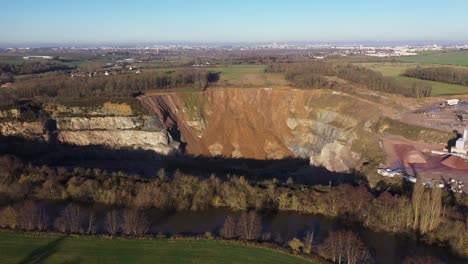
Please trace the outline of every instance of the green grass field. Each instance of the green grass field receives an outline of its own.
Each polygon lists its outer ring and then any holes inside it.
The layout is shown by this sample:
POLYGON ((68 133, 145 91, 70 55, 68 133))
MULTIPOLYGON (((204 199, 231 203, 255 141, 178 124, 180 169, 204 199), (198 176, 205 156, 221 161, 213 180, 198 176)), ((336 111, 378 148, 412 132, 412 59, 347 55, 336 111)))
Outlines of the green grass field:
MULTIPOLYGON (((266 65, 255 65, 238 64, 232 65, 214 66, 202 67, 207 71, 220 73, 220 79, 218 82, 217 86, 222 87, 260 87, 279 86, 283 86, 287 85, 287 81, 285 79, 283 74, 279 73, 266 73, 265 71, 266 65)), ((175 68, 159 68, 155 69, 149 69, 146 71, 169 71, 177 69, 175 68)))
POLYGON ((0 55, 0 63, 11 64, 19 64, 24 62, 24 61, 20 55, 0 55))
POLYGON ((463 94, 468 94, 468 87, 459 85, 449 84, 438 82, 423 80, 403 76, 399 76, 407 69, 417 67, 418 65, 424 67, 428 67, 435 66, 432 64, 424 65, 420 65, 416 63, 389 62, 367 62, 365 63, 356 63, 357 65, 368 68, 375 71, 381 72, 385 76, 394 78, 398 82, 403 85, 410 87, 415 82, 422 82, 432 86, 433 88, 432 92, 432 96, 441 96, 463 94))
POLYGON ((211 71, 217 72, 218 71, 222 73, 227 79, 234 80, 240 80, 246 77, 246 75, 251 74, 258 74, 263 75, 266 67, 266 65, 228 65, 224 66, 220 66, 206 67, 211 71))
POLYGON ((433 64, 442 64, 455 65, 468 66, 468 51, 454 51, 452 52, 424 53, 420 55, 416 56, 401 57, 397 59, 406 62, 426 63, 433 64))
POLYGON ((101 264, 108 263, 243 263, 253 263, 257 264, 266 263, 311 263, 301 258, 273 250, 246 246, 241 244, 207 240, 176 240, 164 239, 142 240, 111 239, 79 237, 61 237, 55 236, 43 237, 3 231, 0 235, 0 263, 97 263, 101 264))

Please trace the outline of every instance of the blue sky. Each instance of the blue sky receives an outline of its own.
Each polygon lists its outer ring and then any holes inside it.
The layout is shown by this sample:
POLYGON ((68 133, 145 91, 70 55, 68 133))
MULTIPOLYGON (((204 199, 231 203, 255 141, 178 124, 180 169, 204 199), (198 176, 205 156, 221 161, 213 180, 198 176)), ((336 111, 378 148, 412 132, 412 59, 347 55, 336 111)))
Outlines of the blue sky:
POLYGON ((322 0, 318 1, 308 0, 256 0, 232 0, 228 1, 198 0, 194 1, 174 0, 161 1, 155 0, 124 1, 116 0, 111 1, 87 0, 72 1, 64 0, 0 0, 0 43, 32 43, 36 42, 61 43, 132 43, 177 41, 210 42, 331 41, 364 41, 375 40, 382 41, 415 40, 445 40, 468 41, 468 0, 446 0, 442 1, 424 0, 322 0))

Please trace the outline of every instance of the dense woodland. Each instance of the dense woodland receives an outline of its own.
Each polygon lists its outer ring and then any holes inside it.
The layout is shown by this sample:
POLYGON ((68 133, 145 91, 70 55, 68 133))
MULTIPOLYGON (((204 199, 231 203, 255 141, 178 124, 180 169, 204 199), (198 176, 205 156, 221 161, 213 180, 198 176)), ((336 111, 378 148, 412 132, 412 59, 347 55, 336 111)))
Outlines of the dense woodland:
POLYGON ((14 82, 14 75, 37 74, 44 73, 54 71, 64 71, 71 70, 72 68, 64 64, 53 61, 32 61, 28 62, 25 62, 17 64, 0 63, 0 84, 8 82, 14 82))
POLYGON ((10 73, 0 73, 0 85, 3 84, 7 83, 11 83, 14 82, 14 75, 10 73))
POLYGON ((53 71, 58 71, 71 70, 72 68, 64 64, 54 61, 29 61, 31 62, 26 62, 15 64, 0 63, 0 73, 10 73, 16 75, 32 74, 36 74, 48 72, 53 71))
POLYGON ((333 76, 350 82, 356 84, 361 85, 371 90, 400 94, 405 96, 418 98, 431 96, 432 87, 425 84, 416 82, 410 87, 404 86, 395 82, 394 80, 385 77, 380 73, 365 68, 350 64, 338 64, 327 62, 311 62, 302 64, 273 64, 268 66, 267 72, 284 72, 287 80, 291 81, 292 85, 303 88, 331 89, 335 88, 336 83, 326 78, 326 76, 333 76))
MULTIPOLYGON (((12 104, 16 99, 46 98, 71 99, 104 97, 108 98, 129 96, 152 89, 185 88, 205 88, 219 79, 218 74, 209 72, 203 69, 179 69, 174 71, 162 72, 144 72, 140 74, 120 74, 108 76, 90 77, 70 76, 63 72, 57 72, 24 77, 15 82, 15 88, 10 91, 0 93, 1 105, 12 104)), ((293 86, 304 88, 331 89, 350 89, 345 85, 341 85, 331 77, 335 77, 367 88, 371 90, 395 93, 417 98, 430 96, 432 88, 421 82, 416 82, 410 87, 404 86, 371 70, 350 64, 323 62, 314 61, 305 63, 272 63, 267 68, 267 72, 281 72, 285 74, 285 78, 290 81, 293 86)), ((10 81, 9 77, 12 72, 38 72, 59 69, 64 65, 49 62, 34 62, 30 64, 20 64, 24 67, 12 68, 7 63, 4 70, 4 82, 10 81)))
POLYGON ((129 96, 136 93, 153 89, 161 89, 185 87, 186 88, 206 88, 211 81, 217 80, 212 74, 204 70, 193 69, 185 69, 168 72, 146 72, 139 74, 123 74, 110 76, 94 77, 72 77, 66 74, 46 75, 32 78, 24 79, 16 83, 15 89, 13 95, 18 98, 50 97, 53 98, 88 98, 106 96, 129 96))
POLYGON ((441 82, 445 83, 461 85, 468 86, 468 69, 464 69, 449 67, 417 67, 415 68, 411 68, 406 70, 403 74, 404 76, 426 80, 441 82))
MULTIPOLYGON (((0 158, 0 201, 5 205, 1 212, 0 226, 4 227, 24 229, 39 229, 39 226, 49 226, 53 223, 49 220, 44 223, 26 226, 19 224, 23 220, 20 211, 25 201, 69 201, 85 204, 103 204, 109 207, 117 207, 142 210, 153 208, 168 210, 201 210, 214 207, 226 207, 235 210, 288 210, 320 214, 340 219, 345 223, 355 223, 372 229, 398 233, 419 233, 428 242, 438 242, 449 245, 458 254, 467 256, 468 242, 468 221, 464 207, 458 208, 452 197, 443 198, 442 190, 435 188, 430 190, 417 183, 409 195, 385 192, 381 193, 373 193, 363 186, 356 187, 346 184, 328 188, 318 188, 313 186, 299 185, 291 182, 281 183, 273 179, 256 182, 249 182, 246 177, 233 175, 229 176, 224 180, 213 175, 207 179, 177 172, 174 177, 168 177, 163 169, 159 171, 154 179, 143 179, 136 176, 129 176, 122 173, 110 173, 97 169, 92 170, 76 168, 72 172, 64 168, 36 167, 24 163, 16 157, 7 155, 0 158)), ((89 226, 83 227, 64 227, 60 230, 74 233, 77 230, 88 230, 89 226)), ((39 221, 43 216, 43 210, 27 210, 38 213, 30 218, 39 221)), ((246 238, 258 237, 253 235, 246 238)))

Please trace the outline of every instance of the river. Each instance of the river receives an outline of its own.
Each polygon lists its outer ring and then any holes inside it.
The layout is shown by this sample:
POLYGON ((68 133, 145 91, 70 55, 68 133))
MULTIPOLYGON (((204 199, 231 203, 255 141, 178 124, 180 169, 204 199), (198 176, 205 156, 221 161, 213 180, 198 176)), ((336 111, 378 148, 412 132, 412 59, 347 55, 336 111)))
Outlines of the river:
MULTIPOLYGON (((170 212, 157 209, 150 209, 145 212, 150 225, 148 234, 168 237, 174 235, 195 236, 204 235, 207 231, 217 236, 227 216, 237 217, 242 213, 238 211, 233 211, 226 208, 214 208, 198 211, 187 210, 170 212)), ((365 243, 376 263, 388 264, 399 263, 408 256, 433 256, 449 264, 464 264, 468 262, 456 256, 448 249, 433 245, 429 245, 411 238, 383 232, 376 232, 360 227, 354 226, 353 231, 359 234, 365 243)), ((267 212, 259 212, 262 218, 263 232, 270 234, 269 242, 276 243, 282 245, 294 237, 301 238, 309 231, 314 233, 314 244, 319 246, 331 230, 343 230, 343 224, 320 215, 306 214, 289 211, 267 212)), ((97 234, 105 234, 104 218, 109 209, 106 205, 93 204, 86 207, 86 211, 92 212, 96 219, 95 226, 97 234)), ((59 215, 65 204, 61 202, 46 202, 41 204, 46 208, 51 221, 59 215)))
MULTIPOLYGON (((373 232, 366 229, 356 230, 368 247, 377 263, 387 264, 400 263, 406 256, 428 255, 436 257, 450 264, 466 263, 466 260, 460 259, 451 254, 448 250, 440 247, 427 245, 412 239, 387 233, 373 232)), ((153 210, 148 214, 152 220, 151 233, 169 235, 179 234, 184 235, 195 235, 204 234, 207 230, 217 235, 222 225, 225 218, 229 215, 235 216, 240 212, 233 212, 226 209, 211 209, 202 211, 183 211, 171 213, 165 213, 158 210, 153 210)), ((327 235, 330 230, 337 230, 341 228, 338 223, 325 217, 311 214, 301 214, 294 212, 262 213, 263 227, 263 232, 270 233, 273 240, 278 240, 287 241, 294 237, 302 238, 306 231, 313 231, 315 236, 315 242, 320 243, 327 235)))

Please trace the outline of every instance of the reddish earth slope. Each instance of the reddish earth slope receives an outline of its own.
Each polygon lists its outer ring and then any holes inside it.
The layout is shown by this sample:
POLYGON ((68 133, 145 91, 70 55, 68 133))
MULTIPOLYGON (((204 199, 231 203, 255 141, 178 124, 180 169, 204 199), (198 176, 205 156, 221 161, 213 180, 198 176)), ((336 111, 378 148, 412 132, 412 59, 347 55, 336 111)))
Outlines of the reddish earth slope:
POLYGON ((158 93, 145 95, 139 98, 144 106, 158 115, 164 124, 172 133, 173 137, 186 144, 185 152, 194 155, 236 157, 259 159, 279 159, 292 156, 310 158, 312 163, 324 166, 331 170, 344 171, 354 167, 359 158, 359 154, 351 152, 351 146, 365 122, 374 121, 378 116, 375 106, 342 94, 334 94, 330 91, 285 89, 236 89, 211 89, 204 92, 158 93))

